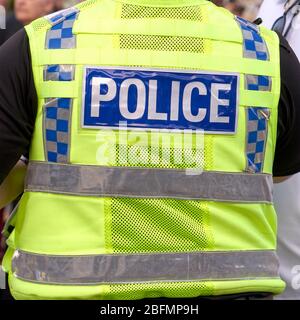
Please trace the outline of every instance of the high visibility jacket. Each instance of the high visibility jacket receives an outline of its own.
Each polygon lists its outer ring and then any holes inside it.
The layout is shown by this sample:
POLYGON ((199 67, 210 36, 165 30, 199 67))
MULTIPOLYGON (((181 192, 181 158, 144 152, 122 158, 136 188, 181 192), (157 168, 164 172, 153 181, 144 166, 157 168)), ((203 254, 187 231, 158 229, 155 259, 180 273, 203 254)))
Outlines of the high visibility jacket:
POLYGON ((278 274, 278 261, 276 255, 276 218, 272 196, 272 170, 276 141, 277 115, 280 87, 279 41, 277 34, 239 18, 205 0, 121 0, 88 0, 76 6, 35 21, 26 27, 30 43, 33 73, 38 97, 38 109, 31 149, 25 192, 11 224, 15 227, 8 240, 9 247, 4 262, 13 296, 18 299, 137 299, 149 297, 198 297, 257 292, 277 294, 285 288, 278 274))

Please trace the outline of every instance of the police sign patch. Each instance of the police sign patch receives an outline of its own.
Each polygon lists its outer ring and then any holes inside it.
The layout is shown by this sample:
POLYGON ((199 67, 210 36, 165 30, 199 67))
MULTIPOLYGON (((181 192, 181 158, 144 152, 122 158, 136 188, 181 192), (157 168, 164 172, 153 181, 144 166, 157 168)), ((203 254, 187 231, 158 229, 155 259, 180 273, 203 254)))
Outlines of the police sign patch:
POLYGON ((115 129, 120 128, 120 123, 126 122, 127 129, 160 130, 166 129, 173 130, 203 130, 207 133, 235 134, 237 118, 239 87, 239 78, 238 74, 216 73, 209 73, 193 71, 184 71, 156 69, 105 67, 86 67, 84 74, 82 127, 87 128, 110 128, 115 129))

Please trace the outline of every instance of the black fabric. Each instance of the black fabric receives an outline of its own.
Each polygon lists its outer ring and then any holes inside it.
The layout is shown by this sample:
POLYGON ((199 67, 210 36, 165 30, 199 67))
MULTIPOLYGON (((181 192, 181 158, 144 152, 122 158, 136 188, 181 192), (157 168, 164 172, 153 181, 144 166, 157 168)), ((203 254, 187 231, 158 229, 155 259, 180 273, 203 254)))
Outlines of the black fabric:
POLYGON ((0 289, 0 301, 12 301, 14 300, 10 292, 8 284, 8 274, 5 275, 6 279, 5 284, 6 284, 6 288, 4 289, 0 289))
MULTIPOLYGON (((28 37, 23 29, 19 31, 0 48, 0 184, 18 160, 22 154, 24 155, 28 154, 33 131, 37 108, 37 97, 32 72, 28 37)), ((300 91, 298 87, 300 83, 300 65, 297 58, 288 44, 287 41, 280 37, 281 70, 282 86, 279 107, 278 138, 274 163, 274 176, 285 176, 300 172, 300 91)))
POLYGON ((24 29, 21 29, 0 47, 0 184, 23 154, 24 155, 28 154, 36 117, 37 107, 37 96, 34 84, 28 39, 24 29))
POLYGON ((0 46, 14 34, 23 27, 21 23, 16 19, 13 13, 8 13, 6 19, 6 29, 0 29, 0 46))
POLYGON ((281 71, 281 92, 279 105, 278 128, 278 135, 273 170, 273 174, 278 177, 291 175, 300 172, 300 92, 299 88, 300 80, 300 67, 298 59, 286 40, 282 36, 278 34, 280 39, 281 71))

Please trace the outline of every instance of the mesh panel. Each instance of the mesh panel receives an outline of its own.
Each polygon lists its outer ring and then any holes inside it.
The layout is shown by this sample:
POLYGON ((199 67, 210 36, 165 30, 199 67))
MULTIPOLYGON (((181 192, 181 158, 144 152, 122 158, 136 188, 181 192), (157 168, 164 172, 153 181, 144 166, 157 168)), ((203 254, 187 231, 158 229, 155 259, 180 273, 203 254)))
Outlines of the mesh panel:
MULTIPOLYGON (((39 19, 38 19, 32 22, 32 26, 35 31, 38 31, 51 25, 50 24, 44 17, 39 19)), ((76 7, 81 10, 89 7, 93 5, 99 1, 97 0, 86 0, 88 1, 84 1, 77 5, 76 7)))
POLYGON ((182 51, 199 53, 203 53, 205 49, 205 40, 201 38, 191 37, 182 37, 160 36, 138 35, 124 35, 126 34, 120 36, 120 48, 123 49, 153 50, 166 51, 182 51))
POLYGON ((32 23, 32 28, 35 30, 33 31, 38 31, 50 26, 50 24, 45 18, 41 18, 39 19, 38 19, 33 22, 32 23))
POLYGON ((203 19, 202 11, 200 6, 175 7, 154 7, 133 5, 127 4, 123 4, 122 7, 121 18, 125 19, 148 18, 166 18, 173 19, 190 20, 194 20, 202 21, 203 19))
MULTIPOLYGON (((113 253, 183 252, 209 250, 213 249, 213 240, 209 225, 209 219, 208 202, 202 201, 183 201, 171 199, 143 199, 113 198, 107 201, 105 218, 106 230, 105 238, 107 251, 113 253)), ((182 150, 177 144, 177 148, 171 147, 168 151, 157 145, 143 146, 124 146, 117 145, 116 153, 118 156, 116 162, 117 166, 149 167, 183 169, 203 167, 204 161, 204 151, 193 148, 182 150), (197 161, 187 163, 184 159, 192 159, 197 161)), ((193 282, 189 283, 178 282, 176 283, 169 283, 117 285, 110 286, 110 294, 112 298, 129 299, 141 299, 147 297, 195 297, 201 295, 212 295, 212 286, 207 283, 193 282)), ((140 35, 134 35, 120 34, 120 49, 150 50, 167 51, 173 52, 177 51, 202 53, 210 51, 210 40, 192 37, 140 35)), ((121 19, 140 19, 163 18, 198 21, 203 22, 205 18, 200 6, 180 7, 150 7, 122 4, 121 19)), ((210 151, 206 147, 205 152, 210 151)))
MULTIPOLYGON (((199 53, 203 53, 208 50, 209 40, 205 40, 200 38, 188 37, 181 37, 141 35, 128 35, 124 34, 120 36, 120 48, 123 49, 149 50, 170 51, 179 51, 199 53)), ((204 20, 202 11, 200 6, 178 7, 152 7, 123 4, 122 7, 121 18, 126 19, 164 18, 186 20, 202 21, 204 20)))
POLYGON ((178 297, 179 298, 183 297, 184 298, 202 296, 209 296, 213 295, 213 288, 212 284, 208 283, 194 282, 175 282, 171 283, 167 282, 165 283, 136 284, 124 285, 116 285, 110 286, 110 292, 111 298, 128 300, 133 299, 153 298, 164 297, 174 298, 178 297))
POLYGON ((100 1, 98 0, 86 0, 88 1, 83 1, 76 6, 78 9, 82 9, 87 8, 93 5, 98 2, 100 1))
MULTIPOLYGON (((137 252, 176 252, 197 251, 206 250, 212 247, 212 239, 209 227, 207 203, 203 201, 182 201, 170 199, 145 199, 113 198, 107 208, 106 221, 106 248, 116 253, 137 252)), ((203 168, 204 164, 204 150, 192 148, 165 148, 155 145, 145 146, 134 145, 123 147, 117 146, 117 166, 169 168, 179 169, 194 168, 203 168)))
POLYGON ((107 240, 111 239, 111 243, 107 243, 107 247, 111 247, 114 253, 178 252, 188 252, 212 249, 212 240, 208 224, 207 204, 202 201, 181 201, 170 199, 139 199, 113 198, 111 201, 110 213, 111 211, 111 226, 107 230, 111 230, 111 237, 106 237, 107 240))
POLYGON ((214 146, 214 141, 215 137, 211 135, 205 135, 204 139, 205 151, 204 149, 205 157, 205 162, 204 169, 208 171, 213 170, 214 166, 213 156, 214 152, 213 148, 214 146))
POLYGON ((192 148, 185 148, 184 150, 177 148, 164 148, 156 146, 126 146, 124 151, 123 148, 125 147, 117 145, 116 148, 117 159, 116 166, 132 166, 139 167, 162 168, 184 169, 195 168, 203 168, 205 163, 204 150, 192 148))

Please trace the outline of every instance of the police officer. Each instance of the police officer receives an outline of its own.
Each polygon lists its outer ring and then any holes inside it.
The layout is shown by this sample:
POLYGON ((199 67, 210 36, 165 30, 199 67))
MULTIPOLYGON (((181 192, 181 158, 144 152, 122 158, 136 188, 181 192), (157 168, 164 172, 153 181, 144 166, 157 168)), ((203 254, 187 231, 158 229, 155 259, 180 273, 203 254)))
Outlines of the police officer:
POLYGON ((299 172, 300 162, 297 142, 299 111, 290 101, 300 101, 299 93, 282 68, 284 62, 293 78, 300 77, 299 64, 293 53, 277 34, 237 17, 205 0, 88 0, 74 7, 37 20, 20 32, 0 50, 1 65, 0 92, 0 138, 1 182, 22 154, 30 153, 24 194, 17 210, 6 227, 9 247, 3 262, 4 269, 8 274, 11 293, 15 299, 135 299, 154 297, 263 296, 281 293, 285 286, 278 274, 278 261, 276 255, 276 218, 272 195, 272 176, 289 174, 289 161, 299 172), (290 159, 282 160, 282 149, 290 148, 290 159), (277 170, 273 171, 274 158, 277 170))

